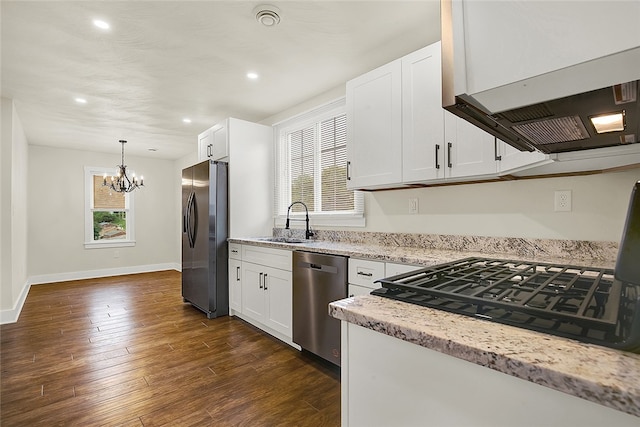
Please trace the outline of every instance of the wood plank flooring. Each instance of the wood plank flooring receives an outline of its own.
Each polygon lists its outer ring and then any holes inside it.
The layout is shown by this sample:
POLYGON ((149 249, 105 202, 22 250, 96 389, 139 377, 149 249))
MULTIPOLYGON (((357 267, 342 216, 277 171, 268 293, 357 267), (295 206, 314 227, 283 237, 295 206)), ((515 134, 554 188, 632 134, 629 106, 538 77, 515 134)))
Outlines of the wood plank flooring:
POLYGON ((211 320, 181 299, 180 273, 173 271, 123 276, 32 286, 18 322, 0 326, 0 422, 1 426, 162 426, 340 426, 340 374, 332 366, 286 345, 239 319, 226 316, 211 320))

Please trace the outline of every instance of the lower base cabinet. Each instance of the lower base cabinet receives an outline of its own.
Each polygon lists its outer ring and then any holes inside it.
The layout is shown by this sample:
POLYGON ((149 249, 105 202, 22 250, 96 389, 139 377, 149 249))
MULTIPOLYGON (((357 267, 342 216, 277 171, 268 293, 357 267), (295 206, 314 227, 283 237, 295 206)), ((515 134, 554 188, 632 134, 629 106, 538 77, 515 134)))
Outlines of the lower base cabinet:
POLYGON ((229 270, 229 300, 230 314, 237 316, 290 345, 299 349, 292 341, 292 251, 249 245, 242 245, 235 243, 230 243, 229 270))
POLYGON ((241 279, 242 275, 241 273, 242 263, 240 260, 229 258, 229 272, 228 276, 229 280, 229 309, 240 313, 242 309, 242 283, 241 279))
POLYGON ((638 426, 638 418, 616 410, 463 360, 356 325, 341 321, 342 352, 341 405, 343 427, 409 426, 506 426, 510 427, 523 426, 638 426))
POLYGON ((291 272, 251 263, 242 262, 242 313, 247 317, 263 324, 289 338, 292 338, 292 281, 291 272))

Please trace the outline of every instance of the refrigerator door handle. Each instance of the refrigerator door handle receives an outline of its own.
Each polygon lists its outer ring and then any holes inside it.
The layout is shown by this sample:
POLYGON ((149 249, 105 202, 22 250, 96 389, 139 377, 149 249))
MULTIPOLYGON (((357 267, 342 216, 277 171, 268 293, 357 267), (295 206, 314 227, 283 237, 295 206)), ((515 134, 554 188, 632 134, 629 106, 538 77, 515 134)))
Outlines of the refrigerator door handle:
POLYGON ((193 191, 189 196, 186 209, 186 231, 189 243, 189 248, 194 248, 195 242, 195 235, 191 227, 191 221, 195 198, 195 194, 193 191))
POLYGON ((192 210, 194 219, 194 223, 193 228, 191 231, 192 237, 191 236, 192 243, 192 247, 195 247, 195 241, 198 230, 198 216, 197 203, 195 195, 195 191, 193 194, 192 201, 192 210))

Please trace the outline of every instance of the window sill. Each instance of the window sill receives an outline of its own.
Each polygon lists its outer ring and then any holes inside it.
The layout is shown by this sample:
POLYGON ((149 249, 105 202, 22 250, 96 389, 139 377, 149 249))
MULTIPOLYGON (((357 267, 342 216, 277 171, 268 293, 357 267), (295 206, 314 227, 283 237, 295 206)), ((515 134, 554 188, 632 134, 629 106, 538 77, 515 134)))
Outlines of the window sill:
MULTIPOLYGON (((366 221, 363 215, 343 214, 309 214, 310 222, 310 227, 319 226, 328 227, 332 226, 347 227, 365 227, 366 221)), ((296 220, 290 223, 292 228, 304 228, 304 215, 297 215, 289 217, 296 220)), ((280 228, 284 228, 286 221, 286 215, 276 216, 274 223, 275 227, 280 228)))
POLYGON ((84 245, 85 249, 109 248, 124 247, 131 247, 135 246, 136 241, 128 240, 121 240, 123 241, 97 242, 85 242, 84 245))

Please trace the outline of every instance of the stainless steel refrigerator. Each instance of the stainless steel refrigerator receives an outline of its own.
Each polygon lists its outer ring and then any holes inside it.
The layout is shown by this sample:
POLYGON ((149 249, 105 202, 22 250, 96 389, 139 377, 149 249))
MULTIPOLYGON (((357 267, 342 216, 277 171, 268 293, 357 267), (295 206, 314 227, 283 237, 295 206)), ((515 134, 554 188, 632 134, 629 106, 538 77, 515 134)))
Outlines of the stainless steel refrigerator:
POLYGON ((206 161, 182 170, 182 295, 184 300, 205 313, 209 319, 228 314, 228 167, 227 163, 206 161))

